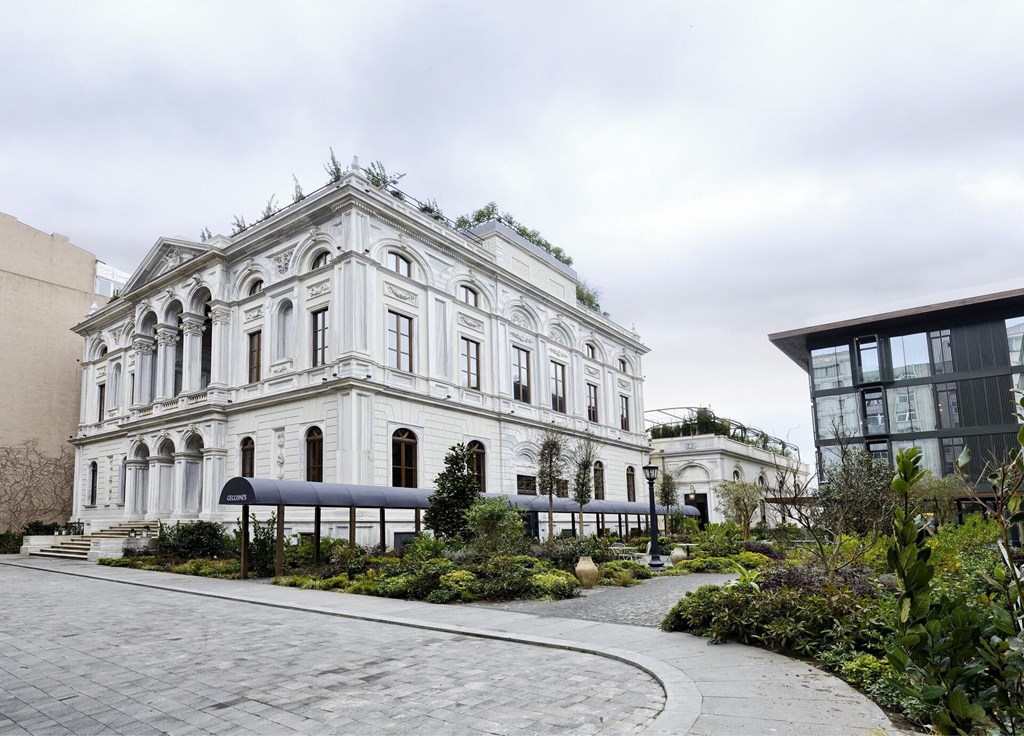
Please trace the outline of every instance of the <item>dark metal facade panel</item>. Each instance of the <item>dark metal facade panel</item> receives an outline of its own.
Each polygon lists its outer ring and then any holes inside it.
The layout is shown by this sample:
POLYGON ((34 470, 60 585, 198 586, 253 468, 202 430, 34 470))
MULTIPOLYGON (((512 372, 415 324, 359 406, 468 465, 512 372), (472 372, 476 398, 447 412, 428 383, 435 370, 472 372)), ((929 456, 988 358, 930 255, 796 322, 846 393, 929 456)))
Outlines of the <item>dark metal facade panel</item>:
POLYGON ((998 320, 954 327, 950 328, 950 340, 952 349, 953 367, 956 372, 961 372, 1000 368, 1008 370, 1010 366, 1005 321, 998 320))

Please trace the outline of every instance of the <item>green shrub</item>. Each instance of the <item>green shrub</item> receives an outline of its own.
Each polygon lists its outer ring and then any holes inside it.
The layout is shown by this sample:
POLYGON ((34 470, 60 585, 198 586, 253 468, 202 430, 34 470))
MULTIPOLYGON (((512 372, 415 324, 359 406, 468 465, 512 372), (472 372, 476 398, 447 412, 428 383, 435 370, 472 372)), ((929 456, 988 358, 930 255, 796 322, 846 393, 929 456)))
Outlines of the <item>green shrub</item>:
POLYGON ((495 557, 476 566, 475 571, 477 578, 473 593, 480 598, 490 600, 508 600, 529 597, 531 593, 531 580, 533 574, 550 570, 550 565, 531 557, 521 555, 509 557, 495 557))
POLYGON ((300 587, 308 578, 304 576, 294 575, 275 576, 271 581, 271 584, 288 587, 300 587))
POLYGON ((561 570, 551 570, 533 574, 530 579, 530 592, 533 597, 560 599, 575 597, 579 595, 579 582, 574 576, 561 570))
POLYGON ((477 576, 469 570, 459 569, 445 574, 440 577, 440 587, 428 595, 425 600, 432 602, 447 602, 457 599, 469 602, 477 598, 474 592, 477 576), (432 599, 433 595, 442 589, 445 593, 432 599), (443 601, 435 599, 446 595, 447 599, 443 601))
POLYGON ((747 540, 741 543, 744 551, 758 553, 774 560, 781 560, 786 558, 786 553, 773 544, 765 541, 753 540, 747 540))
POLYGON ((466 513, 465 517, 472 548, 476 555, 482 557, 523 554, 529 550, 530 543, 525 532, 525 525, 518 511, 512 508, 508 500, 501 498, 481 498, 476 500, 466 513))
POLYGON ((383 597, 398 598, 409 598, 414 580, 413 576, 409 574, 402 574, 389 577, 383 577, 377 582, 375 594, 383 597))
POLYGON ((54 535, 61 527, 60 523, 50 522, 44 522, 37 520, 31 521, 22 528, 22 533, 24 536, 45 535, 54 535))
POLYGON ((871 654, 854 652, 850 650, 834 650, 824 652, 819 656, 824 665, 861 690, 882 706, 898 711, 916 722, 920 722, 927 714, 926 704, 905 694, 899 673, 883 658, 871 654))
MULTIPOLYGON (((256 577, 270 577, 274 575, 276 566, 276 514, 272 514, 265 522, 261 522, 252 513, 250 527, 249 560, 249 573, 256 577)), ((232 538, 228 544, 229 552, 240 559, 241 551, 241 519, 238 519, 238 528, 234 530, 232 538)), ((286 559, 288 554, 288 549, 291 543, 289 539, 285 537, 284 542, 286 559)))
POLYGON ((727 557, 737 554, 741 551, 742 533, 737 525, 729 523, 722 524, 709 524, 696 535, 697 556, 716 557, 727 557))
POLYGON ((417 534, 412 541, 405 545, 402 550, 402 557, 404 561, 414 563, 436 558, 443 558, 448 550, 448 546, 445 541, 427 534, 417 534))
POLYGON ((674 575, 693 573, 736 573, 736 560, 731 557, 695 557, 681 561, 663 571, 663 574, 674 575))
POLYGON ((848 589, 833 587, 811 592, 788 588, 761 592, 749 584, 728 586, 703 586, 689 593, 672 608, 661 624, 665 631, 684 631, 708 637, 714 642, 734 641, 761 646, 782 653, 813 657, 832 649, 849 649, 882 655, 886 646, 886 638, 891 632, 884 607, 877 599, 857 595, 848 589))
POLYGON ((454 590, 447 588, 438 588, 430 593, 425 600, 428 602, 438 604, 445 604, 457 599, 460 596, 454 590))
POLYGON ((558 538, 550 542, 546 542, 535 548, 533 554, 537 558, 551 563, 555 568, 572 573, 580 558, 584 556, 590 556, 596 564, 606 563, 614 559, 614 553, 608 550, 611 542, 609 537, 602 538, 593 535, 584 537, 572 537, 558 538))
POLYGON ((411 567, 409 574, 410 580, 408 587, 407 597, 417 600, 422 600, 441 585, 441 578, 445 575, 454 571, 456 567, 454 563, 446 559, 440 558, 436 558, 423 561, 411 567))
POLYGON ((0 532, 0 554, 18 554, 23 543, 23 535, 19 533, 11 531, 0 532))
POLYGON ((199 520, 192 522, 177 522, 173 526, 161 524, 157 540, 158 555, 179 559, 215 558, 225 556, 228 552, 228 541, 221 523, 199 520))
POLYGON ((760 553, 747 551, 743 551, 733 557, 733 559, 746 569, 763 569, 771 562, 770 558, 760 553))
POLYGON ((384 577, 374 569, 369 569, 365 572, 357 575, 346 589, 347 592, 359 594, 372 595, 378 595, 378 589, 384 577))
POLYGON ((600 566, 602 577, 609 576, 609 577, 618 572, 628 572, 637 580, 644 580, 652 578, 653 574, 647 565, 631 560, 615 560, 601 564, 600 566))
POLYGON ((101 565, 111 567, 135 567, 136 561, 140 558, 128 558, 122 557, 120 558, 100 558, 97 562, 101 565))
MULTIPOLYGON (((302 537, 297 544, 291 544, 285 547, 285 566, 290 569, 313 569, 315 560, 315 545, 312 537, 302 537)), ((348 542, 344 539, 335 537, 321 537, 320 558, 322 567, 329 566, 337 548, 342 547, 347 549, 348 542)))
POLYGON ((632 572, 627 570, 614 570, 602 575, 599 579, 597 584, 603 586, 628 587, 640 584, 640 581, 636 579, 632 572))

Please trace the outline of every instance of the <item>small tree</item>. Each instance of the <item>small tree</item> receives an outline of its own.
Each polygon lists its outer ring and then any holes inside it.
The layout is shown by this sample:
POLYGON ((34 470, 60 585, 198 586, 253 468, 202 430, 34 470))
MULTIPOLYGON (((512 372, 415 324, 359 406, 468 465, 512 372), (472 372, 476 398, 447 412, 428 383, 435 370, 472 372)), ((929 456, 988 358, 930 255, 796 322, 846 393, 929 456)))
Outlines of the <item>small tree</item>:
POLYGON ((723 514, 727 520, 740 526, 745 540, 749 539, 752 520, 759 507, 762 496, 762 488, 759 484, 740 481, 725 481, 718 484, 716 488, 716 493, 719 503, 716 509, 723 514))
POLYGON ((575 442, 570 451, 570 459, 573 465, 572 498, 580 505, 579 514, 579 524, 580 534, 582 537, 584 526, 583 511, 582 507, 593 499, 593 468, 599 458, 598 451, 598 446, 591 434, 587 433, 581 437, 575 442))
POLYGON ((424 515, 424 523, 427 528, 432 530, 437 537, 466 540, 468 536, 466 513, 479 496, 479 485, 476 477, 472 470, 473 453, 460 443, 450 448, 444 460, 444 470, 435 478, 435 489, 430 498, 430 504, 424 515))
POLYGON ((235 215, 232 224, 232 237, 243 232, 249 227, 245 220, 244 216, 235 215))
POLYGON ((560 485, 564 481, 565 467, 565 456, 566 446, 564 436, 554 428, 545 428, 541 436, 540 444, 538 476, 537 481, 539 494, 548 495, 548 542, 554 541, 553 507, 553 499, 560 485))
POLYGON ((279 209, 276 202, 276 195, 271 195, 266 204, 261 214, 261 219, 267 219, 273 216, 279 209))
POLYGON ((938 478, 926 471, 924 477, 911 488, 911 496, 923 513, 930 513, 937 525, 952 523, 956 513, 956 499, 971 498, 972 494, 972 486, 958 475, 954 474, 938 478))
POLYGON ((373 185, 382 189, 388 190, 396 186, 399 180, 405 176, 405 173, 395 174, 389 174, 382 163, 378 160, 370 163, 364 170, 365 175, 368 181, 373 185))
POLYGON ((293 173, 292 177, 294 186, 292 198, 292 202, 296 203, 300 201, 306 197, 301 186, 296 176, 293 173))
POLYGON ((677 468, 673 470, 669 470, 663 467, 658 477, 658 484, 656 490, 656 499, 659 504, 665 507, 665 527, 666 533, 669 533, 670 527, 669 521, 672 508, 679 505, 678 488, 678 475, 682 473, 682 468, 677 468))
POLYGON ((466 514, 467 527, 472 537, 472 546, 475 554, 484 557, 516 555, 527 553, 530 544, 525 532, 525 525, 520 515, 505 498, 477 498, 466 514))
POLYGON ((339 161, 337 159, 331 146, 329 161, 324 165, 324 169, 329 177, 328 184, 334 183, 340 181, 344 172, 339 161))

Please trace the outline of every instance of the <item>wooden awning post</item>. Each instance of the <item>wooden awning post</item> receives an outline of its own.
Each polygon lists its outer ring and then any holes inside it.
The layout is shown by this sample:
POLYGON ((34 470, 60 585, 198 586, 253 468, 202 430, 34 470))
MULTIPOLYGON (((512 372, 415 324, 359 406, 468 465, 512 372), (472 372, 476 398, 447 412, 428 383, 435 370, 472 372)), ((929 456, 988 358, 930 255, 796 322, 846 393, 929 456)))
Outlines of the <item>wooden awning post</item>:
POLYGON ((314 566, 319 566, 321 557, 321 507, 316 505, 314 512, 314 566))
MULTIPOLYGON (((576 522, 576 514, 570 514, 571 520, 571 532, 573 537, 577 537, 576 522)), ((582 536, 583 530, 580 530, 580 536, 582 536)))
POLYGON ((623 522, 622 515, 621 513, 617 515, 617 519, 618 535, 621 540, 623 537, 623 522))
POLYGON ((241 530, 242 534, 241 545, 241 563, 240 578, 244 580, 248 578, 249 562, 249 505, 243 505, 242 509, 241 530))
POLYGON ((275 575, 279 577, 283 575, 284 555, 284 536, 285 506, 280 503, 277 507, 276 553, 275 554, 275 575))
POLYGON ((382 555, 386 550, 386 538, 385 515, 385 509, 380 507, 379 514, 380 538, 380 546, 382 555))
POLYGON ((421 509, 416 508, 414 514, 414 530, 416 534, 421 534, 421 509))
POLYGON ((354 549, 356 546, 356 507, 350 507, 349 512, 349 542, 350 548, 354 549))

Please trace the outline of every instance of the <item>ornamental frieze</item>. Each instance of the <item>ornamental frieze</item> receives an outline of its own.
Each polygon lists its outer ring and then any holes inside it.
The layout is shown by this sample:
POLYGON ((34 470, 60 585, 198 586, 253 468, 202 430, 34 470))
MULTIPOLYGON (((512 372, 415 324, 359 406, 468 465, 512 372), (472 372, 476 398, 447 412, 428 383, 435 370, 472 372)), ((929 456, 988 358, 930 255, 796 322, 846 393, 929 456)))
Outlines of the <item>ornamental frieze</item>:
POLYGON ((307 292, 310 298, 320 296, 329 292, 331 288, 330 281, 324 281, 322 282, 308 287, 307 292))
POLYGON ((261 318, 263 315, 263 306, 258 306, 244 311, 244 320, 249 321, 261 318))
POLYGON ((270 258, 277 267, 279 274, 283 275, 287 273, 290 263, 292 257, 295 251, 294 247, 274 255, 270 258))
POLYGON ((600 371, 596 368, 588 365, 584 367, 586 374, 597 377, 600 376, 600 371))
POLYGON ((460 313, 457 318, 458 324, 462 325, 479 332, 484 332, 484 322, 460 313))
POLYGON ((417 297, 415 293, 398 287, 389 283, 385 283, 385 290, 386 294, 415 306, 417 305, 417 297))

